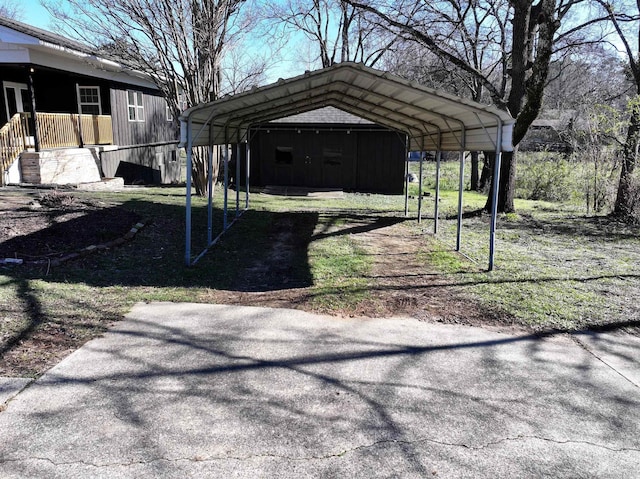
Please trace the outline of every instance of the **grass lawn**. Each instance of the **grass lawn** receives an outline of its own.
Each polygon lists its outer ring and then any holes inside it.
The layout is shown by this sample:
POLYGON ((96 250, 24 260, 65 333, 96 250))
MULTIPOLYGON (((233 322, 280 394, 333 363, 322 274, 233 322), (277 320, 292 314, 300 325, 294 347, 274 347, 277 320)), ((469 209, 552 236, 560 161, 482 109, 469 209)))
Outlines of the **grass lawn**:
MULTIPOLYGON (((357 314, 359 305, 377 295, 374 271, 376 255, 359 233, 387 225, 371 218, 388 218, 394 229, 421 242, 411 259, 433 274, 433 287, 446 288, 458 297, 509 317, 514 324, 535 330, 571 330, 608 325, 626 327, 640 324, 640 278, 636 269, 640 263, 640 229, 617 224, 602 216, 585 216, 577 206, 518 200, 518 213, 499 217, 495 271, 486 273, 489 216, 483 215, 465 218, 462 235, 462 255, 454 252, 457 191, 442 191, 440 232, 436 238, 432 234, 433 195, 425 198, 423 223, 402 220, 405 199, 401 196, 347 194, 341 199, 304 199, 253 194, 250 209, 194 267, 184 267, 184 188, 129 188, 122 192, 79 193, 135 211, 150 222, 130 243, 49 269, 0 266, 0 304, 3 314, 0 332, 0 374, 37 376, 65 355, 118 320, 136 301, 216 301, 218 291, 237 291, 234 302, 241 303, 250 295, 294 289, 306 292, 304 304, 288 304, 286 296, 280 305, 338 314, 357 314), (287 244, 285 254, 278 245, 287 244)), ((206 201, 193 198, 193 253, 201 251, 206 245, 206 201)), ((480 209, 486 199, 480 194, 465 192, 465 211, 480 209)), ((221 225, 221 211, 215 208, 214 237, 221 225)), ((416 214, 416 199, 410 203, 410 214, 416 214)), ((219 189, 214 204, 220 205, 221 197, 219 189)))
MULTIPOLYGON (((441 247, 437 262, 442 272, 447 274, 449 282, 469 298, 510 313, 520 323, 539 329, 575 329, 613 325, 640 326, 640 305, 635 298, 640 298, 640 227, 618 223, 603 215, 586 215, 584 205, 580 203, 555 203, 515 199, 516 213, 499 216, 496 244, 495 270, 490 273, 481 270, 487 266, 489 217, 485 216, 464 218, 462 232, 462 252, 469 258, 461 258, 451 252, 455 244, 456 233, 457 191, 441 191, 441 215, 450 218, 440 222, 439 240, 441 247)), ((471 211, 482 208, 487 200, 483 194, 464 192, 464 210, 471 211)), ((457 163, 444 164, 442 174, 445 184, 455 184, 457 180, 457 163)), ((434 165, 430 164, 425 168, 425 184, 433 187, 434 165)), ((426 211, 433 211, 433 200, 431 196, 426 202, 426 211)), ((432 232, 432 225, 429 221, 424 231, 432 232)))

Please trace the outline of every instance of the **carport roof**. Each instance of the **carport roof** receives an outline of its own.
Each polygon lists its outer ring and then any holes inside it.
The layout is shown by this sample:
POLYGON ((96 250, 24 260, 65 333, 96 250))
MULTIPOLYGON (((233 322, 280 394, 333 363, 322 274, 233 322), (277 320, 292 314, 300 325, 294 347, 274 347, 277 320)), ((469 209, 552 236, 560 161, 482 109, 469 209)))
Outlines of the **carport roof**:
POLYGON ((327 106, 332 106, 408 135, 411 150, 472 151, 480 150, 495 151, 497 134, 501 129, 501 151, 512 151, 512 131, 515 120, 505 111, 422 86, 385 72, 366 67, 361 64, 346 62, 261 87, 242 93, 195 106, 185 111, 181 117, 183 144, 187 141, 187 130, 191 132, 193 146, 232 143, 245 139, 249 128, 262 123, 327 106))

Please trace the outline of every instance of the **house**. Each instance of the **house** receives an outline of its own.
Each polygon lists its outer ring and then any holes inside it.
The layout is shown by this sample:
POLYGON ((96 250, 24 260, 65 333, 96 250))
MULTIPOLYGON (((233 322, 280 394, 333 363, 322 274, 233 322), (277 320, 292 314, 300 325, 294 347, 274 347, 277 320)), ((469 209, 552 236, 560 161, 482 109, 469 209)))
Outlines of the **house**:
POLYGON ((330 106, 297 114, 252 127, 250 174, 252 185, 259 186, 275 185, 280 186, 293 185, 312 188, 338 188, 350 191, 402 194, 404 187, 404 177, 406 153, 406 135, 402 134, 330 106))
POLYGON ((150 78, 117 60, 101 54, 83 44, 20 22, 0 17, 0 80, 3 84, 0 101, 0 162, 1 183, 78 183, 107 177, 122 176, 126 182, 167 183, 180 181, 180 169, 177 152, 178 124, 171 116, 165 100, 150 78))
POLYGON ((575 110, 555 110, 547 110, 543 113, 544 117, 534 120, 524 137, 519 144, 519 151, 529 151, 538 152, 542 151, 555 152, 566 154, 570 154, 573 150, 573 146, 569 139, 572 137, 576 127, 582 123, 575 110))

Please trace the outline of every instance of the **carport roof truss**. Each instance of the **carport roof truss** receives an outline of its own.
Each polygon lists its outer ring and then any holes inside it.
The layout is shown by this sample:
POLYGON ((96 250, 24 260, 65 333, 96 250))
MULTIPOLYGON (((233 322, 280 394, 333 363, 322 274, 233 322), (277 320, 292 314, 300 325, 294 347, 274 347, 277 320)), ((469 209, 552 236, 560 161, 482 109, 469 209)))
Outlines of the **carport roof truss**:
POLYGON ((325 106, 333 106, 391 129, 408 134, 409 148, 414 151, 512 151, 512 131, 515 120, 505 111, 428 88, 387 73, 369 68, 359 64, 347 62, 285 80, 240 94, 224 97, 212 102, 198 105, 185 111, 182 116, 182 140, 185 145, 187 124, 191 124, 192 146, 233 143, 245 138, 251 126, 325 106), (496 146, 496 140, 501 138, 501 148, 496 146))
MULTIPOLYGON (((458 194, 458 217, 456 250, 460 250, 463 197, 464 151, 495 151, 489 251, 489 270, 493 269, 498 190, 501 153, 513 151, 512 134, 515 121, 507 112, 431 89, 386 73, 354 63, 341 63, 331 67, 305 74, 246 92, 195 106, 185 111, 181 117, 181 143, 187 150, 185 263, 189 265, 195 263, 241 215, 239 188, 236 188, 236 214, 232 222, 228 223, 229 149, 224 147, 224 199, 223 230, 214 240, 212 231, 213 145, 235 144, 239 159, 241 145, 244 141, 246 168, 244 212, 249 206, 249 165, 250 159, 249 130, 257 125, 293 115, 331 106, 407 135, 409 149, 413 151, 436 151, 436 186, 434 208, 434 234, 438 229, 438 220, 440 151, 458 151, 460 156, 460 172, 458 194), (207 246, 193 261, 191 255, 191 173, 193 146, 208 146, 207 177, 209 182, 207 246)), ((418 222, 422 214, 422 195, 423 164, 421 160, 419 177, 418 222)), ((405 215, 408 215, 408 182, 405 188, 405 215)), ((236 161, 236 180, 240 174, 240 161, 236 161)))

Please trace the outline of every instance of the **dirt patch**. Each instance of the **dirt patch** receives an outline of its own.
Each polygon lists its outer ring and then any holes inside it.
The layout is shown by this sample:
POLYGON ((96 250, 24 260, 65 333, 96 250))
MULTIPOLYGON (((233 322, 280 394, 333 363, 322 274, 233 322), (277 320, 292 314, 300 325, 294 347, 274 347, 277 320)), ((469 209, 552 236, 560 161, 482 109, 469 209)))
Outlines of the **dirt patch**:
POLYGON ((308 267, 307 251, 309 242, 316 220, 316 214, 283 214, 276 216, 266 245, 259 258, 248 267, 239 273, 233 289, 240 292, 283 291, 283 290, 305 288, 312 285, 312 279, 308 267))
POLYGON ((53 193, 49 192, 38 196, 27 197, 23 196, 11 196, 3 197, 3 205, 0 211, 0 258, 19 258, 27 260, 46 259, 53 259, 89 246, 106 242, 122 236, 139 220, 140 216, 117 206, 85 198, 81 200, 69 193, 53 193))
MULTIPOLYGON (((104 243, 124 236, 139 219, 139 215, 114 205, 86 198, 80 199, 67 192, 21 192, 17 194, 3 194, 0 203, 0 258, 19 258, 27 261, 52 260, 87 247, 104 243)), ((96 317, 76 316, 70 311, 47 311, 22 274, 39 274, 30 264, 10 267, 6 272, 18 268, 21 273, 8 280, 7 286, 15 287, 19 293, 19 300, 8 302, 3 308, 2 327, 0 337, 0 374, 13 376, 30 376, 42 371, 56 363, 94 335, 105 330, 108 323, 119 318, 99 313, 96 317)))
MULTIPOLYGON (((353 240, 359 242, 373 258, 372 272, 369 276, 369 297, 360 302, 356 310, 330 312, 344 316, 381 317, 408 316, 427 321, 476 325, 507 332, 520 332, 524 328, 513 325, 513 318, 506 314, 481 307, 476 303, 459 295, 452 287, 448 286, 446 278, 438 274, 420 259, 418 253, 425 248, 424 238, 420 235, 411 233, 404 222, 372 216, 366 222, 342 223, 337 229, 348 232, 353 240)), ((294 259, 301 249, 306 250, 305 235, 300 233, 308 226, 300 224, 301 215, 290 215, 280 221, 275 222, 270 236, 274 240, 263 256, 240 275, 244 280, 232 291, 213 290, 206 293, 204 300, 217 303, 300 309, 317 313, 314 304, 314 291, 311 285, 296 285, 291 276, 295 263, 294 259)))
POLYGON ((405 315, 428 321, 474 325, 504 330, 513 328, 513 320, 509 315, 484 308, 466 298, 460 296, 453 288, 448 285, 449 281, 430 267, 428 263, 421 259, 418 253, 426 251, 423 235, 410 233, 404 223, 369 231, 358 235, 357 239, 368 248, 375 257, 373 270, 370 276, 372 295, 372 300, 363 304, 361 313, 366 316, 378 316, 405 315))

